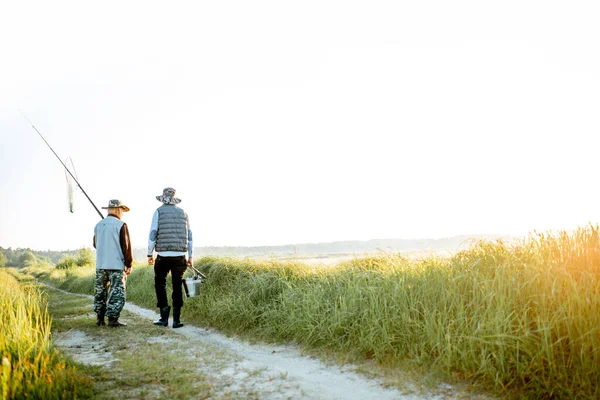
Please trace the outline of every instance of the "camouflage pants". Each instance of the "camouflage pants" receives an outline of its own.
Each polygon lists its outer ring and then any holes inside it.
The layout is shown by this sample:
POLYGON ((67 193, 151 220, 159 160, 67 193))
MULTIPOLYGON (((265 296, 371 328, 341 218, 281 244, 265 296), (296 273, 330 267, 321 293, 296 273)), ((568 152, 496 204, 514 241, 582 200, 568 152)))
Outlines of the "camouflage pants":
POLYGON ((94 288, 95 292, 94 297, 94 311, 98 314, 102 314, 108 317, 118 317, 124 306, 126 298, 126 283, 127 275, 121 270, 97 270, 96 273, 94 288))

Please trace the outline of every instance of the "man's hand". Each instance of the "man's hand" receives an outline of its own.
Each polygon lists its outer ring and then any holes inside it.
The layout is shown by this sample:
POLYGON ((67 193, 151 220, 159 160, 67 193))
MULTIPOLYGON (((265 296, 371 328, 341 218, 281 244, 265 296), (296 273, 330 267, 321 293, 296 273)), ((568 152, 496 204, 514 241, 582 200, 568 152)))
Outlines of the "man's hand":
POLYGON ((126 275, 130 275, 132 270, 132 269, 131 265, 130 267, 125 267, 124 271, 126 275))
POLYGON ((154 264, 154 260, 152 256, 148 256, 148 263, 149 265, 153 265, 154 264))
POLYGON ((193 265, 193 260, 192 258, 188 258, 187 263, 187 267, 192 267, 193 265))

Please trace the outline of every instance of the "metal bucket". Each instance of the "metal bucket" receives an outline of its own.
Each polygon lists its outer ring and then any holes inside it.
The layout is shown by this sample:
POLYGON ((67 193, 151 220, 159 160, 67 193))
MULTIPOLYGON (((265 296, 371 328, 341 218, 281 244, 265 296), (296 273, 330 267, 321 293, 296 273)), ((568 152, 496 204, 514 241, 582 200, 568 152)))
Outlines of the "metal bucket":
POLYGON ((191 268, 195 273, 194 278, 186 278, 182 280, 183 286, 187 297, 192 297, 200 295, 200 286, 203 281, 206 277, 206 276, 192 266, 191 268))
POLYGON ((200 286, 202 282, 202 280, 201 279, 191 278, 185 278, 187 279, 183 279, 183 286, 187 297, 191 297, 198 296, 200 293, 200 286))

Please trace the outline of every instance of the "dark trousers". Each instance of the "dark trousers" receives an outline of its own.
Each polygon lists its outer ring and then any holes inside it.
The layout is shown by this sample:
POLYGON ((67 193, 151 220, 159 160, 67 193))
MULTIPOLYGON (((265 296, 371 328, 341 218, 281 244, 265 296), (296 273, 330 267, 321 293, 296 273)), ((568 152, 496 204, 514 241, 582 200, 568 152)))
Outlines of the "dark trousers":
POLYGON ((155 279, 155 288, 158 308, 163 308, 169 305, 168 303, 166 289, 166 279, 169 272, 171 272, 172 288, 172 304, 174 308, 179 308, 183 306, 182 284, 182 280, 187 268, 186 261, 184 256, 172 257, 165 257, 157 256, 154 267, 155 279))

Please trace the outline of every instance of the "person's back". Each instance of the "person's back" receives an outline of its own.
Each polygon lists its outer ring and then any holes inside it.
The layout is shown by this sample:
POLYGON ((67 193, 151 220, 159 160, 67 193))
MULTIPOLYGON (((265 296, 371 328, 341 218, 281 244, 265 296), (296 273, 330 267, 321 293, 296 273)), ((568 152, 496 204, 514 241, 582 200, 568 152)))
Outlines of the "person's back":
POLYGON ((101 207, 108 210, 108 216, 97 223, 94 229, 94 237, 93 244, 96 249, 96 273, 94 285, 94 310, 97 315, 97 326, 105 325, 104 316, 108 317, 110 327, 126 326, 117 320, 125 303, 126 277, 130 274, 133 260, 131 244, 127 224, 121 221, 122 213, 129 211, 128 207, 122 204, 120 200, 110 200, 108 207, 101 207))
POLYGON ((94 232, 96 240, 96 269, 116 269, 124 270, 124 258, 120 241, 120 232, 124 222, 112 215, 108 215, 105 219, 101 220, 95 227, 94 232))
POLYGON ((166 276, 171 273, 172 284, 173 328, 184 326, 180 321, 180 311, 183 304, 182 279, 188 266, 192 266, 193 243, 191 230, 187 213, 177 205, 182 201, 175 196, 175 188, 164 188, 162 196, 156 196, 157 200, 163 203, 154 213, 151 225, 148 248, 148 264, 154 265, 155 281, 155 288, 157 299, 157 306, 160 311, 160 320, 154 321, 154 325, 167 326, 170 310, 166 290, 166 276), (153 256, 154 250, 157 254, 155 263, 153 256))
POLYGON ((159 215, 158 222, 158 226, 156 244, 155 248, 157 252, 164 252, 169 251, 184 252, 188 252, 188 236, 189 228, 188 217, 184 210, 178 206, 173 204, 164 204, 157 209, 159 215))

